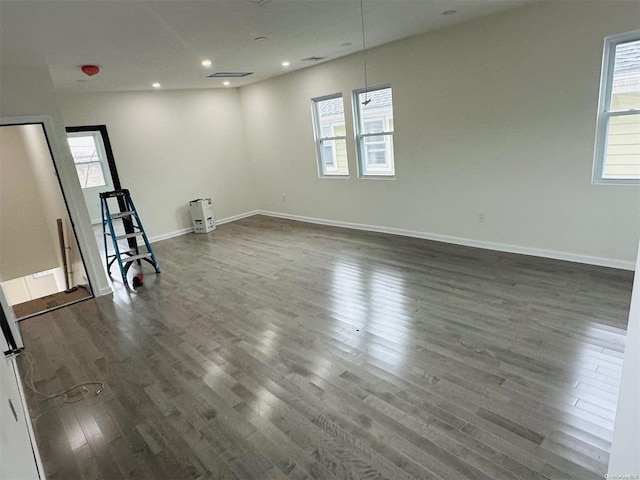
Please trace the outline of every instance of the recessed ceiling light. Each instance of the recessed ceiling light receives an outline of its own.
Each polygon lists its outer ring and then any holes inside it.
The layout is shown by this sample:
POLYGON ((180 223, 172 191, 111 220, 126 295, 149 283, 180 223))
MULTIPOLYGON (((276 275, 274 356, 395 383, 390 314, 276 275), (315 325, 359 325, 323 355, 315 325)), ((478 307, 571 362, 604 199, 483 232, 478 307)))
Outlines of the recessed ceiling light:
POLYGON ((283 61, 282 64, 283 67, 288 67, 290 64, 290 62, 288 61, 283 61))
POLYGON ((161 84, 157 82, 154 82, 152 85, 152 87, 157 89, 160 88, 161 88, 161 84))
POLYGON ((206 68, 208 68, 212 66, 212 61, 208 59, 205 59, 201 61, 201 65, 206 68))
POLYGON ((259 36, 254 39, 256 41, 263 41, 267 40, 267 37, 265 36, 259 36))
POLYGON ((228 81, 224 81, 223 84, 225 86, 229 86, 230 84, 230 82, 228 81))
POLYGON ((456 11, 458 10, 453 9, 451 10, 447 10, 443 12, 443 15, 452 15, 458 12, 456 11))

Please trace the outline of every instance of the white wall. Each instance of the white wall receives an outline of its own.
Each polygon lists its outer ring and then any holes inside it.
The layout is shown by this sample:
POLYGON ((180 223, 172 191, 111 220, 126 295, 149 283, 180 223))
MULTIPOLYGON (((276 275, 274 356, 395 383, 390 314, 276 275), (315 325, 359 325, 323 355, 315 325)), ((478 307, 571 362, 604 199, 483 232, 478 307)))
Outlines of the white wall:
POLYGON ((1 282, 0 285, 9 304, 13 306, 31 300, 66 290, 64 267, 59 267, 55 269, 52 269, 52 273, 37 278, 32 275, 29 275, 1 282))
MULTIPOLYGON (((18 128, 22 129, 25 148, 41 201, 42 209, 46 219, 46 227, 57 252, 58 264, 63 268, 55 270, 56 280, 59 285, 63 285, 60 290, 66 288, 66 282, 59 237, 57 219, 61 219, 67 260, 68 264, 66 268, 71 275, 69 280, 72 286, 87 283, 85 271, 77 242, 71 224, 51 155, 43 129, 41 125, 25 125, 18 128)), ((32 289, 32 294, 37 298, 44 295, 34 293, 38 289, 32 289)), ((32 242, 22 242, 30 247, 32 242)), ((24 255, 19 255, 20 261, 24 260, 24 255)), ((34 282, 30 281, 30 289, 34 282)))
POLYGON ((258 204, 261 209, 295 215, 429 233, 522 250, 564 254, 578 260, 633 268, 640 229, 640 188, 633 186, 597 186, 591 184, 595 122, 603 41, 604 36, 638 28, 638 2, 562 2, 535 4, 445 30, 422 35, 369 51, 369 85, 389 83, 393 86, 397 180, 357 180, 351 115, 347 112, 351 179, 318 179, 313 139, 310 98, 342 91, 349 111, 351 90, 363 86, 362 57, 355 55, 240 89, 253 170, 258 180, 258 204), (479 212, 485 212, 485 224, 478 221, 479 212), (287 202, 280 201, 284 192, 287 202))
MULTIPOLYGON (((60 193, 51 196, 45 195, 38 180, 38 173, 34 165, 39 157, 37 151, 34 158, 33 151, 28 147, 25 138, 25 126, 0 126, 0 277, 4 280, 10 280, 41 271, 61 266, 56 230, 56 215, 49 215, 49 203, 54 207, 64 207, 60 193)), ((53 164, 49 158, 49 165, 42 166, 53 171, 53 164)))
POLYGON ((152 237, 168 235, 192 227, 187 203, 195 198, 212 197, 215 215, 219 220, 256 209, 254 187, 248 165, 248 155, 238 92, 235 88, 221 90, 165 91, 69 95, 58 95, 66 126, 106 124, 122 187, 130 189, 148 235, 152 237))
POLYGON ((62 220, 68 265, 66 270, 72 273, 73 284, 87 284, 86 275, 77 243, 72 231, 67 210, 42 125, 31 124, 4 126, 0 127, 0 278, 7 298, 11 305, 65 290, 65 270, 61 250, 57 221, 62 220), (48 276, 33 278, 32 274, 53 269, 55 279, 48 276))

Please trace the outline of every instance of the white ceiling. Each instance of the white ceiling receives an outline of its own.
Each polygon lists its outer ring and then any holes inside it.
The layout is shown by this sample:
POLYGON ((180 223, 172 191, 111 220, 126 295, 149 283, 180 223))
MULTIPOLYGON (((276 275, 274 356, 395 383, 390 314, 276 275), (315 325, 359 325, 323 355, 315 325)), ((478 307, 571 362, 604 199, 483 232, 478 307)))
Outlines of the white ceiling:
MULTIPOLYGON (((107 91, 150 90, 152 82, 160 82, 163 89, 221 88, 223 79, 208 79, 205 75, 218 71, 247 71, 256 73, 243 79, 231 79, 231 86, 240 86, 310 66, 301 59, 313 56, 326 57, 330 60, 363 50, 359 0, 170 0, 164 1, 108 0, 48 0, 44 1, 0 0, 0 42, 2 46, 1 67, 17 63, 45 62, 48 66, 56 89, 62 91, 107 91), (101 73, 88 78, 78 69, 83 63, 100 65, 101 73), (213 67, 206 69, 199 64, 204 58, 213 60, 213 67), (286 60, 292 64, 286 69, 280 64, 286 60), (266 35, 267 40, 259 42, 253 39, 266 35)), ((529 0, 363 0, 367 48, 432 30, 439 29, 522 5, 529 0), (444 10, 458 10, 454 15, 443 15, 444 10)))

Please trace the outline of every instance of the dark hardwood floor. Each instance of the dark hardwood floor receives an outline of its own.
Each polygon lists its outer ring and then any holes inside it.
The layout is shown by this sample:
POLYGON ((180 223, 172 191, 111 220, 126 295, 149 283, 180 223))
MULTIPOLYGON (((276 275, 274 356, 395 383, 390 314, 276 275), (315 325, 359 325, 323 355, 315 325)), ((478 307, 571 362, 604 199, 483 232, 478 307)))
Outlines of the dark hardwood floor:
MULTIPOLYGON (((125 290, 114 275, 115 296, 90 300, 20 322, 26 348, 34 358, 35 387, 49 394, 85 381, 104 381, 103 393, 71 404, 60 398, 41 402, 27 389, 30 411, 48 479, 192 478, 239 479, 528 479, 602 479, 607 467, 623 353, 632 278, 631 272, 461 247, 415 239, 311 225, 262 217, 254 217, 222 226, 209 235, 190 234, 154 244, 163 274, 145 267, 145 285, 134 292, 125 290)), ((25 354, 19 358, 23 378, 29 366, 25 354)))

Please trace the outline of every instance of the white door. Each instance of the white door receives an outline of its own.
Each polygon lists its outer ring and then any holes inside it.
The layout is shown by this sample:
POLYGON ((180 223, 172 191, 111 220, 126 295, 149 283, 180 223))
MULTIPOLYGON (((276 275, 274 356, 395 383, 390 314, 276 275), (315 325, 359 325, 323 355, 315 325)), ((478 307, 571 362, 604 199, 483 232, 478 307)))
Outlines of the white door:
MULTIPOLYGON (((32 448, 32 431, 23 407, 23 398, 18 383, 15 359, 6 357, 0 352, 0 479, 25 480, 37 480, 45 477, 39 473, 37 448, 32 448)), ((0 335, 0 344, 4 352, 7 348, 4 337, 0 335)))
MULTIPOLYGON (((0 479, 22 480, 39 479, 38 456, 37 447, 32 448, 33 434, 24 409, 24 397, 18 384, 17 369, 15 362, 15 358, 7 357, 2 353, 9 350, 8 341, 0 330, 0 479)), ((19 349, 22 347, 22 341, 11 309, 8 305, 0 288, 0 313, 3 317, 0 321, 6 320, 19 349)))

